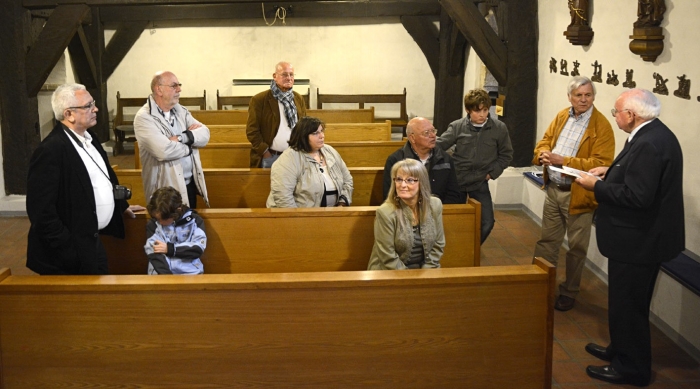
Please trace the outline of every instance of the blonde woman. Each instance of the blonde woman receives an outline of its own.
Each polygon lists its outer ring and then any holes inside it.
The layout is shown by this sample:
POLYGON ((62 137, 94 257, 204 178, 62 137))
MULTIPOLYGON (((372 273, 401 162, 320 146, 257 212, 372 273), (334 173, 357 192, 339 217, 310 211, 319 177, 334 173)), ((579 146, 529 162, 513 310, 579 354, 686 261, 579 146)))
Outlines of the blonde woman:
POLYGON ((367 270, 388 270, 434 268, 440 267, 440 260, 444 250, 445 242, 442 220, 442 204, 439 198, 431 196, 428 174, 422 163, 412 159, 406 159, 395 163, 391 170, 392 181, 388 196, 384 203, 377 209, 374 226, 375 241, 367 270))

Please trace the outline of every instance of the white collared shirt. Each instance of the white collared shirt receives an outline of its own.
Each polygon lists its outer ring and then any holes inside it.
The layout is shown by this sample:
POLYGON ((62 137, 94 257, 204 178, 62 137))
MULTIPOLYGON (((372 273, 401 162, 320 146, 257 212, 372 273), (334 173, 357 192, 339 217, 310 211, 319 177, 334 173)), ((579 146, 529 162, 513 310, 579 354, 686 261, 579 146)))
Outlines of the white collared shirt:
POLYGON ((651 120, 649 120, 639 125, 639 126, 632 130, 627 140, 627 142, 631 142, 631 141, 638 131, 644 126, 650 123, 653 119, 651 120))
POLYGON ((89 175, 92 185, 95 198, 97 222, 100 230, 106 227, 111 220, 114 211, 115 205, 113 190, 113 186, 108 176, 108 169, 102 157, 92 144, 92 138, 86 131, 82 137, 70 128, 80 143, 79 145, 69 134, 65 133, 76 149, 82 160, 89 175))

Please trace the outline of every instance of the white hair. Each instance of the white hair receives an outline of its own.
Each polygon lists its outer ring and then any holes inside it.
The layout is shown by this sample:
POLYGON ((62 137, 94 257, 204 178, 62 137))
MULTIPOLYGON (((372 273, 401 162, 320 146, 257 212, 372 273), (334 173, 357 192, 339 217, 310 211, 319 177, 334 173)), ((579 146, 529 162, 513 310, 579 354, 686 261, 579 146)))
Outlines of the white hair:
POLYGON ((661 108, 661 104, 657 97, 651 92, 647 90, 635 88, 625 92, 621 96, 623 99, 623 109, 627 109, 635 113, 636 115, 645 120, 651 120, 657 118, 660 114, 661 108))
POLYGON ((69 83, 58 86, 52 95, 51 101, 52 107, 56 120, 61 121, 65 118, 63 114, 66 109, 74 105, 76 101, 76 92, 79 90, 86 90, 85 85, 74 83, 69 83))
POLYGON ((570 81, 568 85, 567 91, 567 95, 570 96, 573 91, 585 85, 591 85, 593 92, 594 97, 597 94, 595 86, 589 78, 584 76, 574 76, 570 81))

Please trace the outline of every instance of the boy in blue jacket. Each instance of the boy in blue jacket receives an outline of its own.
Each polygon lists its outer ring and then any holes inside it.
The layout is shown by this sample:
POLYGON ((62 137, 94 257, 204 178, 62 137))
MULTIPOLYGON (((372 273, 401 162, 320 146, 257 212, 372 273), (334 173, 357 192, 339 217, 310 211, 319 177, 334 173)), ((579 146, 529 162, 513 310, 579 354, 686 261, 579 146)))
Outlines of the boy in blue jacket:
POLYGON ((152 218, 147 224, 147 240, 144 248, 149 260, 148 274, 203 274, 203 264, 200 259, 206 247, 206 237, 203 220, 196 212, 183 204, 181 194, 171 186, 156 189, 150 200, 147 209, 152 218))

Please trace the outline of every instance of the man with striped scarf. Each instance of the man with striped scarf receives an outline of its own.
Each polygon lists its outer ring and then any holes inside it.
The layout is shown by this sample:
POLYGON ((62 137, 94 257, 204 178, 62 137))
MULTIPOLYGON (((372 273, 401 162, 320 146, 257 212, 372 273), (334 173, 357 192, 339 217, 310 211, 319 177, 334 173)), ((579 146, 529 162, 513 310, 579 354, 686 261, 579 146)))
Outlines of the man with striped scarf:
POLYGON ((248 120, 246 129, 247 137, 251 144, 250 167, 256 167, 269 168, 279 156, 288 146, 291 132, 300 117, 306 116, 306 107, 303 97, 292 90, 294 83, 294 68, 290 63, 280 62, 276 66, 269 90, 257 94, 250 101, 248 112, 248 120))

